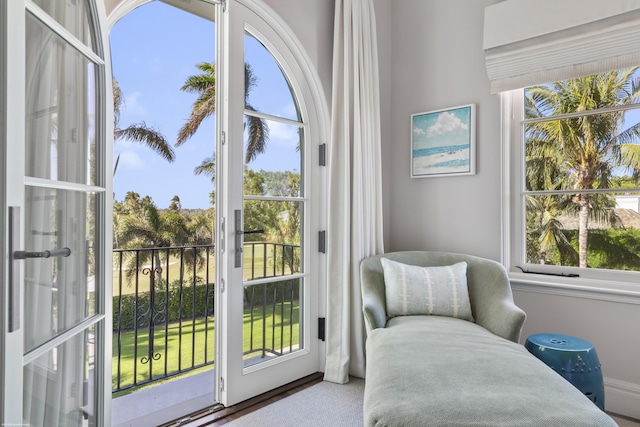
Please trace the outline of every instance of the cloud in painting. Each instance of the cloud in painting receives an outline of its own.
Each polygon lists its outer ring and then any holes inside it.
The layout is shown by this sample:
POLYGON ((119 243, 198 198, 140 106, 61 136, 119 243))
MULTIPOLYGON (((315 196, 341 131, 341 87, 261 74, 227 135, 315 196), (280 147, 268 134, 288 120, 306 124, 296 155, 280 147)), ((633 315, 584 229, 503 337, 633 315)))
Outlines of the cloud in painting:
POLYGON ((414 126, 413 131, 415 135, 425 135, 428 133, 425 130, 417 126, 414 126))
POLYGON ((458 133, 463 132, 468 130, 468 125, 466 124, 456 116, 449 112, 444 112, 439 115, 434 124, 427 129, 427 136, 429 137, 443 135, 450 133, 458 133))

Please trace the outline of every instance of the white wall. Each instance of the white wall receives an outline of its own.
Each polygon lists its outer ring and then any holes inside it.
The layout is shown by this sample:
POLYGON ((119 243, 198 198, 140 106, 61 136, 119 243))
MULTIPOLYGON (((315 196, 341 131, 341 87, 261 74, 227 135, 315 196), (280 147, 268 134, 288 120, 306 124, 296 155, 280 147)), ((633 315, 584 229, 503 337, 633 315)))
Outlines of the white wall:
MULTIPOLYGON (((389 120, 383 119, 383 179, 385 187, 385 245, 387 251, 420 249, 464 252, 497 260, 501 260, 501 173, 500 106, 499 97, 490 95, 482 47, 484 8, 498 0, 375 0, 379 23, 381 76, 386 76, 381 83, 382 94, 389 93, 390 103, 382 106, 382 111, 389 115, 389 120), (470 103, 477 104, 477 175, 469 176, 410 179, 410 114, 470 103)), ((513 283, 516 302, 528 315, 523 332, 523 340, 531 334, 542 332, 564 333, 581 337, 593 342, 603 366, 605 381, 607 410, 640 419, 640 370, 637 363, 640 352, 640 296, 632 297, 544 287, 513 283)))
POLYGON ((391 96, 391 136, 384 142, 386 155, 383 171, 390 189, 386 215, 391 218, 386 249, 394 251, 420 249, 463 252, 500 260, 500 97, 489 94, 489 82, 485 71, 482 44, 484 7, 496 1, 490 0, 473 1, 465 0, 404 0, 391 3, 390 57, 380 59, 391 64, 390 92, 391 96), (471 176, 443 177, 414 179, 410 178, 410 118, 412 114, 473 103, 477 105, 477 175, 471 176))
POLYGON ((329 108, 331 97, 332 59, 333 43, 334 0, 262 0, 269 6, 287 23, 303 46, 316 68, 324 89, 329 108))
POLYGON ((379 58, 380 98, 380 116, 381 122, 382 156, 383 170, 382 179, 384 219, 383 219, 385 250, 390 252, 391 230, 391 184, 391 174, 388 165, 392 152, 392 146, 387 142, 391 140, 392 131, 391 126, 392 121, 391 106, 391 76, 395 68, 390 59, 392 46, 391 27, 391 20, 392 2, 388 0, 374 0, 374 5, 377 22, 377 34, 379 58))

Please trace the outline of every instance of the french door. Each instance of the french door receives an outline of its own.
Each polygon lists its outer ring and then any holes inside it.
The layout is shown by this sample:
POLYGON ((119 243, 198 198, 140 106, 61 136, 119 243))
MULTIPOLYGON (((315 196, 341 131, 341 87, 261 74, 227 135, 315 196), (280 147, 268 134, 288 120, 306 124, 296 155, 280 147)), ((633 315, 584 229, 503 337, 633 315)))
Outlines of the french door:
MULTIPOLYGON (((1 273, 2 279, 0 330, 0 424, 60 427, 110 424, 112 301, 111 294, 112 177, 111 172, 113 125, 111 83, 104 2, 99 0, 13 0, 0 2, 1 43, 0 120, 0 163, 2 167, 0 189, 0 219, 3 225, 1 273)), ((217 234, 216 371, 219 401, 228 406, 322 369, 317 317, 323 301, 324 263, 319 236, 323 226, 323 175, 320 146, 326 141, 326 111, 315 103, 321 96, 316 77, 300 64, 305 58, 294 50, 279 21, 267 18, 261 2, 252 0, 226 0, 219 22, 217 121, 216 180, 217 234), (259 68, 249 52, 268 53, 289 95, 287 107, 274 110, 259 101, 271 95, 247 95, 246 64, 259 68), (271 134, 265 148, 254 147, 252 133, 261 123, 271 134)), ((271 86, 271 77, 258 73, 264 88, 271 86)))
POLYGON ((14 0, 1 3, 0 18, 6 39, 2 39, 2 150, 3 184, 2 188, 3 256, 2 330, 0 334, 2 349, 2 424, 62 427, 103 425, 109 414, 110 381, 105 363, 110 357, 110 301, 105 271, 110 270, 110 252, 104 242, 110 240, 110 177, 105 159, 110 158, 108 139, 107 103, 110 78, 104 32, 105 13, 102 2, 53 0, 14 0))
POLYGON ((319 158, 322 132, 308 82, 313 80, 301 70, 300 61, 285 42, 275 20, 267 21, 261 3, 249 0, 229 0, 226 4, 220 38, 218 78, 222 83, 218 108, 217 202, 220 228, 218 244, 219 252, 218 284, 220 308, 217 312, 218 347, 223 353, 216 360, 220 402, 231 405, 320 370, 320 342, 318 338, 318 313, 322 299, 323 257, 318 247, 322 220, 322 169, 319 158))

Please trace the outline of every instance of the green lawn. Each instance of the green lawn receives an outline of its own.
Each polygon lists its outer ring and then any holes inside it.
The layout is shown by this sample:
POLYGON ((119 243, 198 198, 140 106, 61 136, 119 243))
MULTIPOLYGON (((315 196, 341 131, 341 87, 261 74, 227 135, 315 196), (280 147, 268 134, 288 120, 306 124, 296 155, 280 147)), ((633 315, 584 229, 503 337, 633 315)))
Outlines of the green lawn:
MULTIPOLYGON (((166 343, 164 325, 155 326, 153 345, 155 353, 160 357, 150 363, 142 363, 141 357, 147 356, 149 345, 149 328, 138 330, 137 347, 137 359, 135 352, 135 335, 133 331, 122 332, 120 339, 122 356, 120 360, 120 388, 133 384, 135 366, 137 382, 164 376, 165 368, 169 374, 194 366, 208 362, 213 362, 215 351, 214 318, 195 320, 195 326, 192 321, 174 322, 169 325, 166 343)), ((253 325, 251 321, 251 310, 246 309, 244 315, 243 349, 246 353, 252 348, 282 348, 285 353, 289 351, 290 345, 296 350, 299 343, 299 305, 297 301, 293 303, 276 304, 275 311, 273 304, 268 304, 263 317, 262 305, 253 309, 253 325), (265 326, 265 345, 262 344, 262 337, 265 326)), ((114 332, 112 368, 113 377, 112 388, 117 388, 118 362, 118 335, 114 332)), ((260 353, 252 353, 244 356, 246 360, 260 355, 260 353)), ((114 397, 132 392, 133 388, 122 392, 115 393, 114 397)), ((212 369, 211 366, 200 369, 212 369)))

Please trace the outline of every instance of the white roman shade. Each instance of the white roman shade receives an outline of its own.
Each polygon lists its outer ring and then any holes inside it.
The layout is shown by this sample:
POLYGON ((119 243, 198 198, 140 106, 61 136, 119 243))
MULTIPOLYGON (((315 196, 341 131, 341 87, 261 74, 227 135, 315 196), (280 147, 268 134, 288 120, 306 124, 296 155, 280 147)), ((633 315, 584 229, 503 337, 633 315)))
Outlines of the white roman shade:
POLYGON ((483 44, 487 71, 493 93, 617 69, 640 65, 640 0, 506 0, 485 8, 484 33, 483 44))

